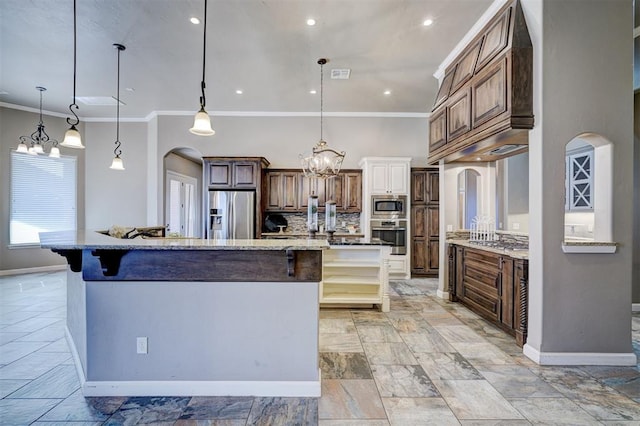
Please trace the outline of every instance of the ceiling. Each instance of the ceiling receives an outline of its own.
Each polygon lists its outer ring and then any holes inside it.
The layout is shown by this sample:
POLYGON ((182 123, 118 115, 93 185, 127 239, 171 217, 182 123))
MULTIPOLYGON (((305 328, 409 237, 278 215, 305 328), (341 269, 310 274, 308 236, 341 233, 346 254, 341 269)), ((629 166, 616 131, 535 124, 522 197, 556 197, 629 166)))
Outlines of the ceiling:
MULTIPOLYGON (((330 60, 325 67, 324 110, 330 112, 424 113, 430 111, 438 87, 433 74, 443 60, 490 5, 493 0, 209 0, 207 29, 206 96, 208 111, 246 112, 318 112, 319 106, 320 56, 330 60), (351 68, 350 80, 331 80, 328 75, 333 68, 351 68), (317 22, 315 26, 308 26, 305 21, 312 16, 317 22), (421 24, 428 18, 434 21, 430 27, 421 24), (311 95, 310 89, 317 89, 319 94, 311 95)), ((154 111, 195 112, 199 107, 202 54, 203 26, 190 23, 191 16, 203 18, 204 0, 77 0, 77 96, 116 97, 117 50, 112 45, 119 42, 127 47, 121 55, 121 118, 144 118, 154 111)), ((0 0, 0 102, 38 108, 38 86, 45 86, 43 105, 44 110, 65 114, 73 98, 73 0, 0 0)), ((91 106, 78 102, 82 118, 114 118, 116 106, 91 106)))

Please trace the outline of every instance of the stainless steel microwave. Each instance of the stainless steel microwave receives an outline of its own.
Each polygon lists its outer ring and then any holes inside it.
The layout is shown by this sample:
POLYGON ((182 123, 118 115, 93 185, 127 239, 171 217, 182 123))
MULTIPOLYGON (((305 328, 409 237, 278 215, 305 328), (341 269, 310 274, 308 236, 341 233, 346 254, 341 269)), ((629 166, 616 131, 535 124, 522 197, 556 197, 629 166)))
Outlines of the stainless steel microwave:
POLYGON ((407 214, 407 195, 372 195, 372 202, 371 219, 405 219, 407 214))

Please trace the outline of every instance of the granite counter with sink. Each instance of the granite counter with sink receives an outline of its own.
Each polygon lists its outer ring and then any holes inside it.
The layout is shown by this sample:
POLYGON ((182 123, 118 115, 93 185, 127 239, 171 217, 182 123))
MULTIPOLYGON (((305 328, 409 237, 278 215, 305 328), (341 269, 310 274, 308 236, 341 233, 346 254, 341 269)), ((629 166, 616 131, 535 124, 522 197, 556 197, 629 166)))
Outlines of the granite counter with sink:
POLYGON ((65 256, 69 264, 67 276, 67 335, 85 396, 193 395, 320 396, 318 327, 319 323, 319 285, 322 278, 322 251, 330 247, 326 240, 208 240, 163 238, 123 240, 90 231, 41 234, 41 246, 65 256), (141 338, 148 351, 138 349, 141 338))

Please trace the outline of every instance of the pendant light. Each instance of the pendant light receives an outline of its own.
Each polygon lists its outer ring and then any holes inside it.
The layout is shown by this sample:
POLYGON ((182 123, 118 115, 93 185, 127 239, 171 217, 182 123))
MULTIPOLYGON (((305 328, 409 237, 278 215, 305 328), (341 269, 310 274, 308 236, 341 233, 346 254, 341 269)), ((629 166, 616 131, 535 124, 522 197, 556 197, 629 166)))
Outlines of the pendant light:
POLYGON ((327 142, 323 140, 323 67, 328 61, 324 58, 320 58, 317 62, 320 66, 321 70, 320 87, 320 140, 312 149, 312 153, 306 156, 300 155, 301 162, 304 175, 308 177, 321 178, 329 178, 338 175, 344 158, 346 153, 344 151, 340 152, 333 149, 329 148, 327 142))
POLYGON ((58 141, 50 138, 46 131, 43 123, 42 104, 43 93, 47 89, 38 85, 36 88, 40 93, 39 112, 39 123, 35 131, 30 136, 19 136, 20 142, 16 151, 22 153, 28 153, 34 155, 46 153, 44 149, 47 144, 52 144, 49 155, 49 157, 60 158, 60 152, 58 146, 58 141))
POLYGON ((116 129, 116 136, 114 152, 115 156, 110 167, 111 169, 118 170, 124 170, 123 162, 120 156, 122 152, 121 148, 121 143, 119 139, 119 129, 120 123, 119 119, 120 99, 120 53, 126 49, 125 45, 117 44, 112 45, 117 49, 117 96, 116 100, 117 106, 116 129))
POLYGON ((79 149, 84 149, 85 147, 82 143, 81 136, 76 127, 80 121, 77 114, 75 113, 74 109, 80 109, 76 103, 76 69, 77 35, 77 23, 76 0, 74 0, 74 11, 73 15, 74 25, 74 52, 73 91, 73 103, 69 105, 69 109, 75 118, 75 119, 68 117, 66 120, 71 127, 66 131, 64 139, 60 145, 65 147, 79 149))
POLYGON ((200 110, 196 113, 193 127, 189 129, 191 133, 201 136, 211 136, 215 134, 215 132, 212 128, 209 116, 205 109, 206 102, 205 93, 205 73, 206 51, 206 40, 207 18, 207 0, 204 0, 204 27, 203 50, 202 75, 201 88, 202 94, 200 98, 200 110))

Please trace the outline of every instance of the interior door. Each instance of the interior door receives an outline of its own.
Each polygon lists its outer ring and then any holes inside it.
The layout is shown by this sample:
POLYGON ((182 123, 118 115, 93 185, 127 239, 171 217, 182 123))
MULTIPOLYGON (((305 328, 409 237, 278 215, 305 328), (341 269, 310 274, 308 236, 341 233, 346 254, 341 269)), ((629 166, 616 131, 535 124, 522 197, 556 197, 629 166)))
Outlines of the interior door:
POLYGON ((166 172, 166 180, 165 215, 167 228, 166 233, 171 236, 176 236, 198 238, 200 237, 200 231, 197 225, 199 222, 199 213, 197 191, 197 181, 195 178, 170 171, 166 172))

